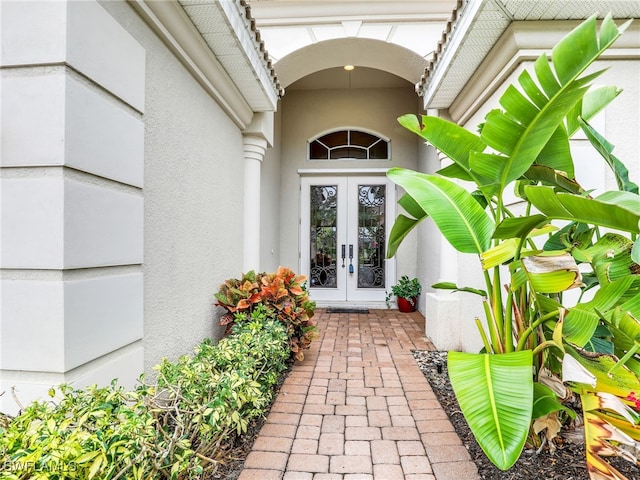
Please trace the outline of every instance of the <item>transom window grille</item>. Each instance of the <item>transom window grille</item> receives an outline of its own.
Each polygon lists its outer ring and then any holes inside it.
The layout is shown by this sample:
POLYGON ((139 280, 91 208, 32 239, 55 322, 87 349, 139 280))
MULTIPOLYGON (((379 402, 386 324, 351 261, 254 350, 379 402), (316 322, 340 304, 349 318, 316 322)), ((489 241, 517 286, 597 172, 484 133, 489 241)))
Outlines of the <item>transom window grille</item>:
POLYGON ((348 129, 328 133, 317 138, 309 142, 309 160, 332 160, 347 159, 370 160, 389 160, 389 141, 373 134, 357 130, 348 129))

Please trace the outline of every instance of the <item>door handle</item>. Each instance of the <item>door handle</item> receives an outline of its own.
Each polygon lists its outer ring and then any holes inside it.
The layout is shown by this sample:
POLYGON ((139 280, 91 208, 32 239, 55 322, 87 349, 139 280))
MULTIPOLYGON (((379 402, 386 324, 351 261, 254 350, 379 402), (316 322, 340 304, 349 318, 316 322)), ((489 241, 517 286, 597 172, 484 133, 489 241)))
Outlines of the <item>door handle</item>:
POLYGON ((345 268, 346 250, 346 245, 342 243, 341 248, 342 267, 343 268, 345 268))
POLYGON ((350 244, 349 247, 349 262, 350 260, 349 269, 349 273, 352 274, 354 273, 354 268, 352 263, 353 257, 353 244, 350 244))

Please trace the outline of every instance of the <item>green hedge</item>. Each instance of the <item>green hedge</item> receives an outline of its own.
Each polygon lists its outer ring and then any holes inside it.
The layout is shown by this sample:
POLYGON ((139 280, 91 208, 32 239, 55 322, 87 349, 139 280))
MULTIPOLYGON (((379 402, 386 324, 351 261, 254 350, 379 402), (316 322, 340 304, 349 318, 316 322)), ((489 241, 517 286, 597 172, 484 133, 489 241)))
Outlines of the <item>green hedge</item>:
POLYGON ((42 480, 83 479, 177 479, 198 478, 215 472, 221 462, 227 457, 236 437, 245 432, 251 420, 263 415, 272 400, 274 388, 290 357, 289 338, 283 323, 269 317, 262 308, 256 308, 251 314, 234 325, 232 334, 214 345, 210 340, 205 340, 196 348, 193 356, 183 356, 175 362, 164 360, 156 367, 157 380, 153 385, 143 384, 134 391, 125 391, 115 383, 105 388, 92 387, 82 390, 65 385, 49 393, 61 399, 54 401, 32 403, 4 429, 0 429, 0 478, 42 480))

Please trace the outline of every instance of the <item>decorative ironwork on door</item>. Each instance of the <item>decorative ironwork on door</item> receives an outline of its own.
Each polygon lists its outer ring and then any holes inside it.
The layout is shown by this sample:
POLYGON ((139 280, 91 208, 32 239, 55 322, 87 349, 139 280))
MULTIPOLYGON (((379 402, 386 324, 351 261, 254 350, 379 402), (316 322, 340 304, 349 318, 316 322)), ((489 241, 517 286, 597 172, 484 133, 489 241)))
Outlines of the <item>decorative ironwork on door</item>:
POLYGON ((337 288, 336 266, 337 254, 337 212, 338 190, 337 185, 312 185, 310 192, 310 282, 312 287, 323 288, 337 288))
POLYGON ((358 185, 358 288, 385 288, 385 269, 384 265, 385 253, 385 185, 358 185))

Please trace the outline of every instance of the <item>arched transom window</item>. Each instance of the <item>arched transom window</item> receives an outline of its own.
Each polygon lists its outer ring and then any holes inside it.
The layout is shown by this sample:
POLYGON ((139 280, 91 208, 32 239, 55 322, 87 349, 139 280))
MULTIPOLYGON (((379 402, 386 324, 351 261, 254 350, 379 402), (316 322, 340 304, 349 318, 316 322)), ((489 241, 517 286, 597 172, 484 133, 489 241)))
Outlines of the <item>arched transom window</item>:
POLYGON ((380 137, 374 134, 354 129, 347 129, 327 133, 320 136, 313 140, 309 141, 309 160, 332 160, 345 159, 368 160, 389 160, 390 141, 380 137))

